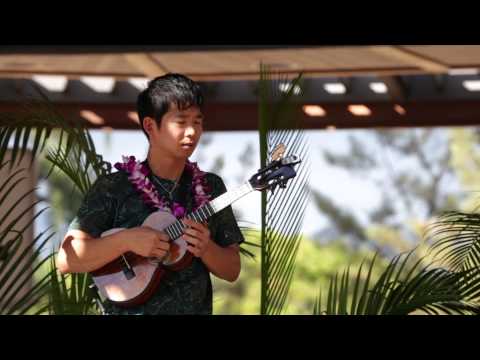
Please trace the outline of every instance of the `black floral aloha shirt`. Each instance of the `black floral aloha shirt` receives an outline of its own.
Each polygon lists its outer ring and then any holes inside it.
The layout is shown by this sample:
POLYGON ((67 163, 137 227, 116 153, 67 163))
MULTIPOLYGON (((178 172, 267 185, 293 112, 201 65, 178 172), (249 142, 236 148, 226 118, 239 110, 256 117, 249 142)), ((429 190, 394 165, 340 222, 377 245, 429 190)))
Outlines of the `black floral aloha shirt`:
MULTIPOLYGON (((119 171, 98 178, 86 195, 75 217, 71 223, 69 229, 78 229, 86 232, 93 237, 99 237, 103 231, 118 227, 129 228, 140 226, 149 215, 156 210, 143 202, 137 191, 129 181, 126 172, 119 171)), ((212 314, 212 287, 209 270, 199 258, 194 257, 192 264, 187 268, 178 272, 168 272, 153 297, 144 304, 133 308, 123 309, 106 300, 104 304, 106 314, 135 315, 188 314, 212 314)), ((231 205, 212 216, 207 223, 213 240, 222 247, 242 243, 244 239, 234 216, 231 205)), ((191 185, 191 175, 184 171, 176 188, 172 194, 172 198, 186 208, 188 213, 193 210, 193 199, 191 185)), ((227 191, 224 182, 219 176, 212 173, 206 173, 206 180, 211 189, 212 199, 227 191)), ((170 191, 174 185, 173 181, 154 176, 150 171, 149 177, 162 197, 169 198, 165 188, 170 191), (159 181, 164 188, 158 185, 159 181)))

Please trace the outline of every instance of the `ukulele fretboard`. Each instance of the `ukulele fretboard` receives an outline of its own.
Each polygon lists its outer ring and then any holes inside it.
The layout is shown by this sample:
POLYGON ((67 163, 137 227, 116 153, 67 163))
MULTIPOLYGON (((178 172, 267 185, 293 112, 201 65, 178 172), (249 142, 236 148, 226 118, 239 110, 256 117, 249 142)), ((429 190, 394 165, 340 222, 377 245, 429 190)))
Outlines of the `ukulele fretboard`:
MULTIPOLYGON (((236 189, 227 192, 221 195, 209 202, 205 204, 193 212, 187 215, 186 217, 200 223, 204 222, 214 214, 222 210, 237 200, 254 190, 248 181, 246 183, 236 189)), ((166 228, 165 231, 172 241, 183 235, 183 231, 186 227, 181 220, 177 220, 166 228)))

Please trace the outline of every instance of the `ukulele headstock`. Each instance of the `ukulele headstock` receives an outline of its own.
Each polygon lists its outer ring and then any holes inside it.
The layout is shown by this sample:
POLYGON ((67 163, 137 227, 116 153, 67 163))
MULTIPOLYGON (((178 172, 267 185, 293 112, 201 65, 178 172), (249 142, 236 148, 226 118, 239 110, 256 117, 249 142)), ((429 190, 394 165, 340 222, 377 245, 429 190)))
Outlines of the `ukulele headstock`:
POLYGON ((258 170, 249 180, 252 187, 256 190, 261 191, 270 189, 273 194, 275 189, 278 185, 281 189, 286 188, 288 181, 296 176, 296 172, 294 166, 300 163, 301 159, 295 155, 291 155, 284 157, 285 151, 285 144, 278 144, 271 153, 270 162, 263 168, 258 170))

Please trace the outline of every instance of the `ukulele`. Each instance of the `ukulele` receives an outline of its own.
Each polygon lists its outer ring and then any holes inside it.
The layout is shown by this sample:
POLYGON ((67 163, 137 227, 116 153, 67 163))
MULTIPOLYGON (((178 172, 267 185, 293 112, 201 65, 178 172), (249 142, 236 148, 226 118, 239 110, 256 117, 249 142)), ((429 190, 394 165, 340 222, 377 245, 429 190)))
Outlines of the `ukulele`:
MULTIPOLYGON (((91 273, 94 282, 100 295, 109 300, 117 306, 125 308, 137 306, 146 302, 154 293, 167 271, 181 271, 190 265, 193 255, 186 249, 187 245, 186 241, 182 239, 183 231, 186 227, 181 220, 177 220, 170 212, 159 210, 149 215, 142 224, 167 234, 171 243, 170 250, 166 257, 161 260, 143 257, 132 252, 128 252, 91 273)), ((270 189, 273 193, 276 187, 285 188, 289 179, 296 177, 295 165, 302 161, 296 156, 292 155, 283 158, 284 147, 280 144, 273 152, 272 160, 268 165, 261 169, 242 185, 217 197, 216 197, 185 217, 201 223, 206 221, 210 217, 251 192, 270 189)), ((126 230, 123 228, 114 228, 102 233, 101 238, 119 231, 126 230)))

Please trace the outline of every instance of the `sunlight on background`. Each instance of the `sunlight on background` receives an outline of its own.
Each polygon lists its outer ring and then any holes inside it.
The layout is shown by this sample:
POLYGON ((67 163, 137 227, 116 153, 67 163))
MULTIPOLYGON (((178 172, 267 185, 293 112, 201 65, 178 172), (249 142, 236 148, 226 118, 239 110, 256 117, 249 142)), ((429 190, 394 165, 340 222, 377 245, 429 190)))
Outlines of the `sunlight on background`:
MULTIPOLYGON (((287 312, 294 314, 310 313, 320 283, 327 284, 329 275, 350 263, 358 265, 365 256, 370 257, 375 249, 382 249, 388 256, 410 249, 419 243, 424 227, 431 218, 443 210, 457 208, 471 210, 478 201, 477 185, 479 181, 477 168, 480 161, 473 162, 470 158, 478 150, 475 144, 478 129, 464 128, 405 129, 385 130, 315 130, 307 131, 311 148, 310 152, 312 197, 307 209, 303 227, 304 239, 300 247, 287 312)), ((191 159, 197 162, 202 170, 216 173, 222 177, 228 189, 234 189, 255 173, 259 167, 258 147, 258 134, 253 131, 237 132, 206 132, 191 159)), ((213 277, 214 293, 214 313, 258 314, 260 253, 255 260, 243 258, 242 275, 236 283, 230 284, 213 277)), ((111 131, 91 130, 98 153, 111 164, 121 161, 122 155, 132 155, 141 160, 146 158, 148 144, 145 135, 140 131, 115 130, 111 131)), ((232 205, 240 225, 260 228, 260 192, 253 192, 232 205)), ((43 229, 49 225, 49 219, 46 214, 40 218, 35 229, 43 229)), ((57 233, 56 246, 63 236, 69 224, 65 224, 57 233)), ((40 194, 48 195, 48 191, 40 186, 40 194)))

